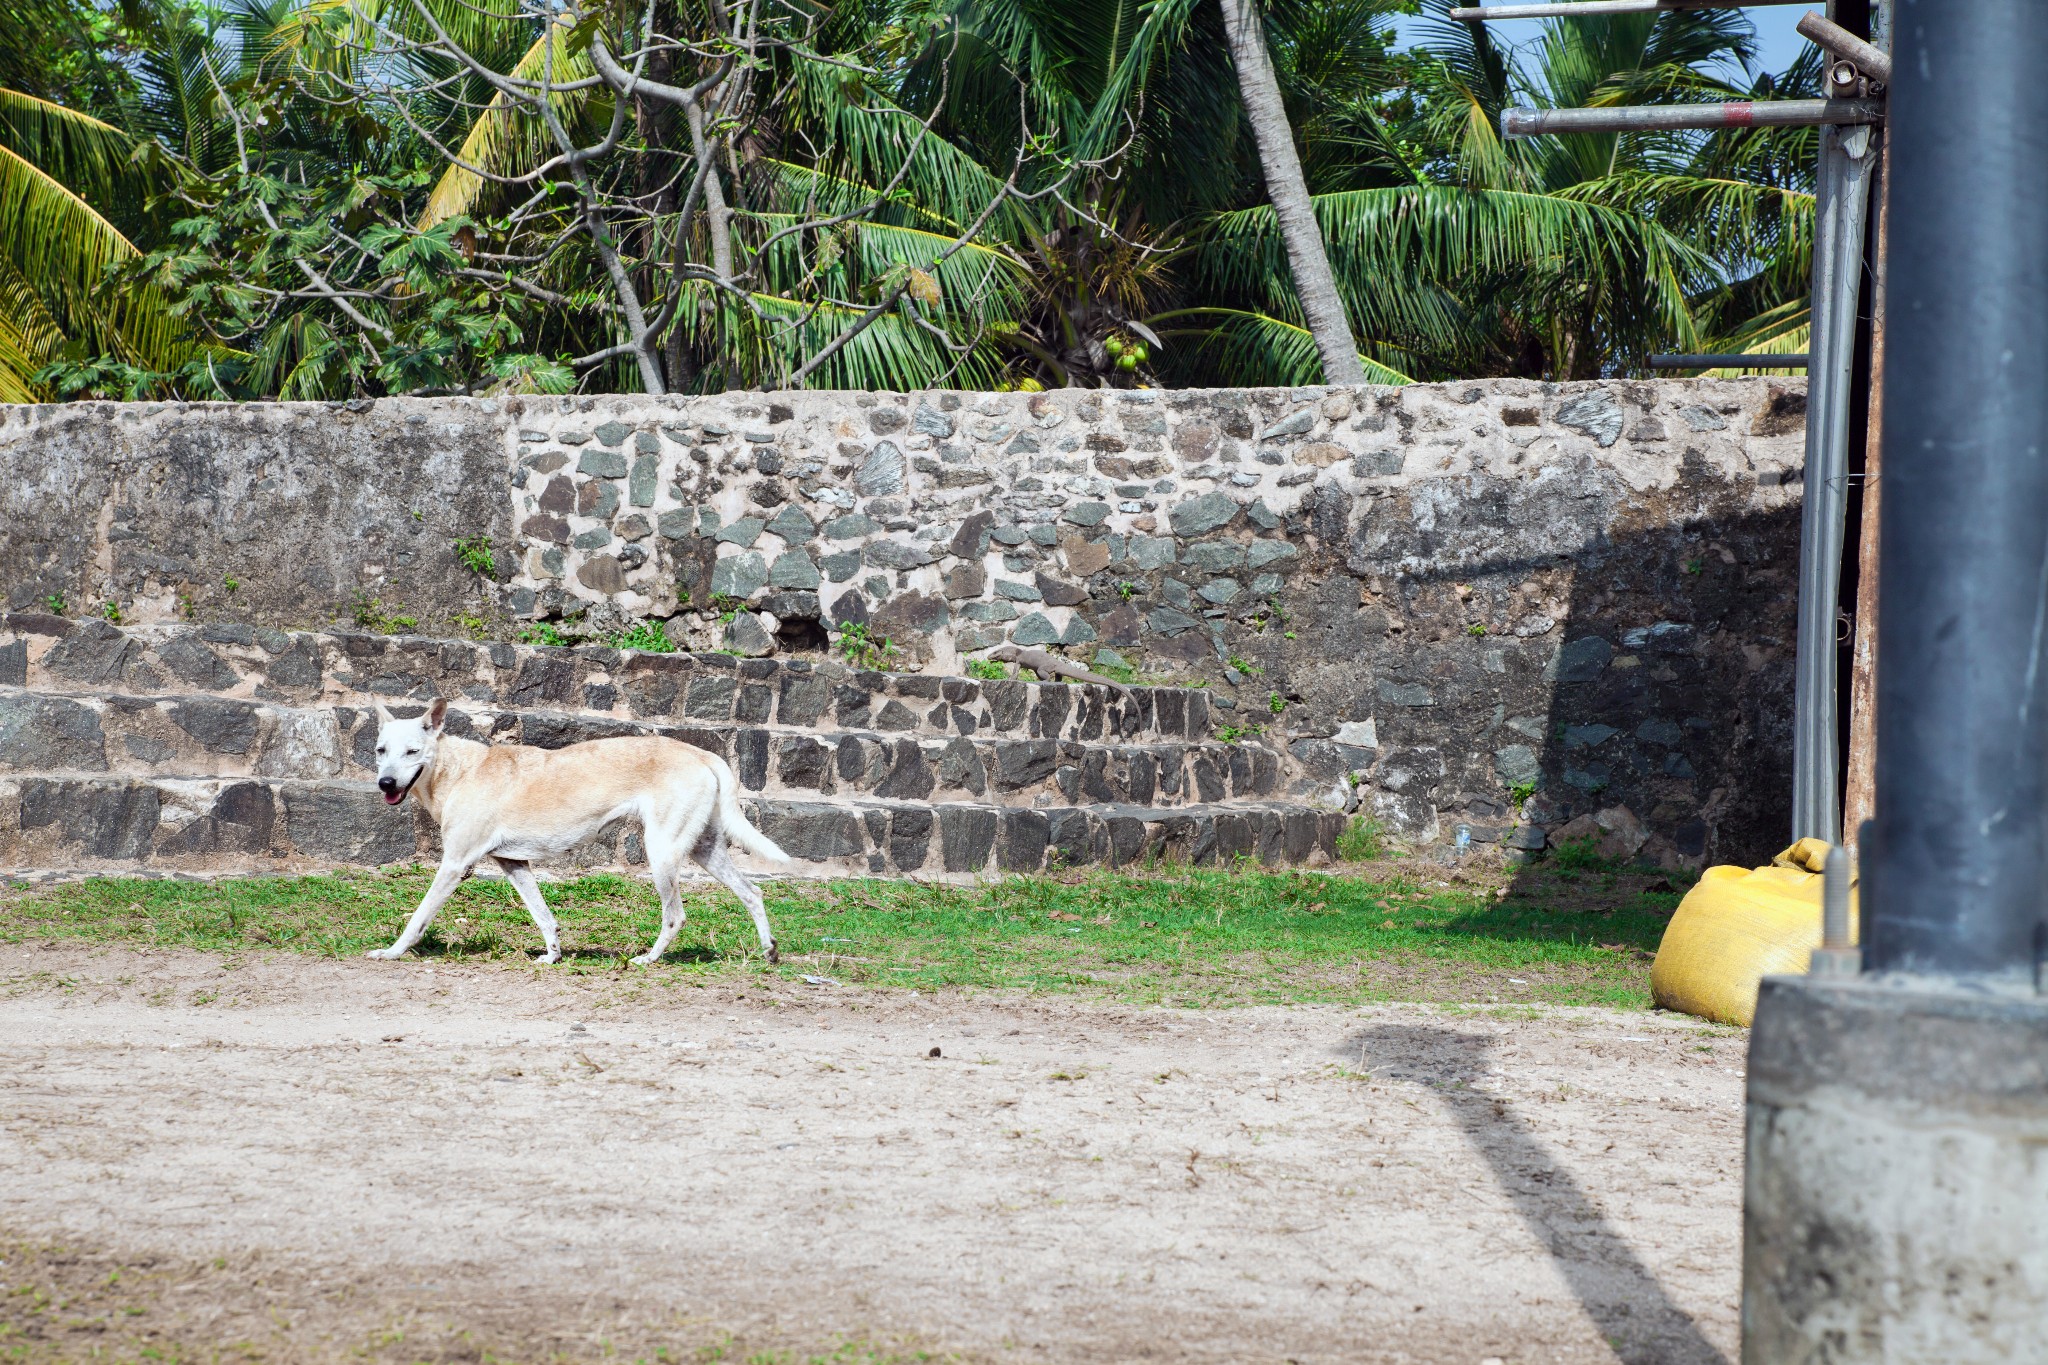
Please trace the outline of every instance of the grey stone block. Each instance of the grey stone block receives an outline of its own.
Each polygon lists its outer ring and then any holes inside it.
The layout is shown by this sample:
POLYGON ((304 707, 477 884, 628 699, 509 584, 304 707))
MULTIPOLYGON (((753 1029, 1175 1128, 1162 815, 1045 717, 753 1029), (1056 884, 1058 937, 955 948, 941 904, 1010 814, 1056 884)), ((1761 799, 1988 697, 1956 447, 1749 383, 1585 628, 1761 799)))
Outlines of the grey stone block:
POLYGON ((1605 389, 1601 387, 1561 406, 1555 416, 1559 424, 1575 429, 1593 438, 1603 448, 1612 446, 1619 437, 1625 420, 1622 409, 1605 389))
POLYGON ((1531 746, 1517 744, 1506 746, 1494 753, 1496 771, 1502 783, 1509 787, 1529 786, 1538 783, 1541 777, 1540 761, 1531 746))
POLYGON ((1427 707, 1435 705, 1435 697, 1425 685, 1414 683, 1402 683, 1390 680, 1381 680, 1375 688, 1380 699, 1394 705, 1409 707, 1427 707))
POLYGON ((1024 873, 1035 872, 1042 868, 1050 836, 1050 823, 1046 814, 1039 810, 1010 808, 1002 811, 1000 837, 997 853, 998 866, 1003 871, 1024 873))
POLYGON ((1010 638, 1013 643, 1024 646, 1044 645, 1058 643, 1061 633, 1043 613, 1034 611, 1024 615, 1012 629, 1010 638))
POLYGON ((928 858, 934 823, 933 813, 927 809, 903 808, 890 812, 888 838, 888 857, 891 867, 900 872, 913 872, 921 869, 928 858))
POLYGON ((1061 519, 1072 524, 1083 527, 1094 527, 1102 524, 1110 512, 1109 505, 1098 501, 1085 501, 1075 504, 1064 511, 1061 519))
POLYGON ((0 766, 20 771, 104 771, 107 767, 104 737, 98 715, 92 708, 64 698, 29 695, 0 696, 0 766))
POLYGON ((1594 681, 1607 666, 1613 657, 1613 648, 1606 639, 1594 635, 1567 642, 1560 650, 1555 667, 1555 680, 1560 683, 1581 683, 1594 681))
POLYGON ((1389 477, 1401 475, 1405 465, 1406 452, 1402 448, 1395 447, 1362 453, 1353 460, 1353 474, 1358 477, 1389 477))
POLYGON ((373 788, 291 784, 283 787, 286 838, 301 856, 339 864, 382 865, 411 861, 418 856, 410 805, 388 806, 373 788))
POLYGON ((644 453, 636 456, 633 462, 629 482, 628 501, 633 507, 648 508, 654 505, 657 487, 659 467, 659 456, 654 454, 644 453))
POLYGON ((238 755, 248 754, 257 742, 259 730, 258 708, 247 702, 214 698, 189 698, 174 704, 171 713, 174 722, 209 752, 238 755))
POLYGON ((83 856, 100 859, 147 860, 160 817, 161 802, 155 787, 140 783, 26 779, 20 787, 19 826, 24 833, 50 826, 60 827, 65 843, 77 846, 83 856))
POLYGON ((810 516, 792 502, 785 506, 765 528, 768 532, 780 536, 788 545, 795 546, 806 543, 817 535, 817 526, 810 516))
POLYGON ((757 516, 745 516, 717 530, 713 536, 716 541, 735 545, 744 548, 750 548, 755 544, 766 525, 765 519, 757 516))
POLYGON ((792 549, 777 557, 769 569, 768 584, 774 588, 815 589, 821 586, 821 577, 817 566, 804 550, 792 549))
POLYGON ((907 471, 905 459, 900 449, 891 441, 879 441, 856 469, 854 476, 855 489, 862 497, 879 497, 899 493, 904 489, 907 471))
POLYGON ((863 548, 864 562, 873 567, 896 570, 909 570, 934 562, 930 551, 905 542, 885 539, 870 542, 863 548))
POLYGON ((1240 511, 1239 505, 1225 493, 1212 492, 1178 504, 1169 515, 1169 521, 1175 536, 1192 537, 1219 529, 1234 520, 1240 511))
POLYGON ((762 555, 755 551, 748 551, 741 554, 721 557, 714 566, 711 585, 712 594, 743 600, 749 599, 768 585, 768 569, 762 555))
POLYGON ((736 679, 729 676, 704 676, 691 679, 686 695, 684 714, 691 719, 724 721, 729 719, 737 687, 736 679))
POLYGON ((775 642, 752 612, 739 611, 727 626, 722 638, 723 647, 743 657, 752 658, 764 657, 774 652, 775 642))
POLYGON ((628 463, 626 455, 621 450, 592 447, 583 451, 578 461, 577 468, 578 473, 598 478, 625 478, 628 474, 628 463))
POLYGON ((879 523, 860 513, 849 513, 833 518, 824 523, 820 531, 824 538, 834 540, 854 540, 875 534, 882 529, 879 523))
POLYGON ((1181 556, 1181 563, 1206 572, 1219 573, 1238 567, 1246 562, 1246 546, 1235 541, 1220 540, 1200 542, 1190 545, 1181 556))
POLYGON ((241 782, 225 787, 216 798, 208 814, 192 821, 160 842, 158 853, 165 857, 198 857, 223 854, 247 856, 275 852, 276 798, 270 787, 258 782, 241 782))
POLYGON ((986 867, 995 842, 998 826, 998 816, 995 810, 979 807, 943 806, 938 809, 942 867, 947 872, 977 872, 986 867))
POLYGON ((860 818, 854 811, 829 805, 770 801, 763 802, 757 814, 757 827, 793 858, 815 862, 859 856, 867 850, 860 818))
POLYGON ((1283 541, 1271 540, 1257 540, 1249 548, 1246 562, 1249 567, 1255 570, 1297 558, 1298 552, 1294 546, 1283 541))
POLYGON ((178 634, 160 643, 155 650, 157 656, 182 680, 204 690, 223 691, 233 688, 238 680, 236 673, 192 634, 178 634))

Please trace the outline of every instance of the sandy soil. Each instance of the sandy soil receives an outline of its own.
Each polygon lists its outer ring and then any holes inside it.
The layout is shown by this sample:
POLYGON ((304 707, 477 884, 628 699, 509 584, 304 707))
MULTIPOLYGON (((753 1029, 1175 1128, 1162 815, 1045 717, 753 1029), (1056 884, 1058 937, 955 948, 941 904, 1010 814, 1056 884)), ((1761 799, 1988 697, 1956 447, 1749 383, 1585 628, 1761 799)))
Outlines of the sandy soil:
POLYGON ((916 1351, 979 1361, 1707 1362, 1734 1359, 1737 1329, 1743 1037, 1669 1017, 1572 1010, 1479 1013, 1421 1007, 1250 1009, 1199 1014, 1014 997, 921 997, 820 986, 738 991, 501 967, 366 963, 27 944, 0 948, 0 1342, 44 1360, 157 1351, 292 1360, 744 1358, 755 1352, 916 1351))

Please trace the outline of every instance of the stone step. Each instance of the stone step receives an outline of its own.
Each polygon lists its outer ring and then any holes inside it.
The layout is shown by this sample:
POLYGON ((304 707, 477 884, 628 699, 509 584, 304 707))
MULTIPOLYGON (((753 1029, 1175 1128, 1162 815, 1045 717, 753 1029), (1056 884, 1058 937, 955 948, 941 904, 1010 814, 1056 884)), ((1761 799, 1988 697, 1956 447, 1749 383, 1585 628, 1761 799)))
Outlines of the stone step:
POLYGON ((601 647, 562 648, 339 632, 287 632, 238 626, 115 626, 103 620, 0 613, 0 682, 54 695, 201 693, 303 706, 447 699, 504 710, 543 710, 622 720, 882 732, 916 737, 991 736, 1032 739, 1170 742, 1207 739, 1213 722, 1209 697, 1202 689, 1047 683, 860 671, 831 660, 744 659, 722 654, 661 654, 601 647))
MULTIPOLYGON (((438 834, 416 802, 389 808, 364 784, 338 781, 64 775, 0 778, 0 867, 90 872, 302 873, 335 868, 435 862, 438 834)), ((753 864, 754 870, 809 875, 910 875, 955 879, 1101 864, 1129 867, 1152 860, 1208 864, 1250 859, 1269 864, 1319 864, 1331 860, 1344 816, 1300 807, 1199 805, 1177 809, 1123 805, 1032 807, 859 798, 816 802, 756 796, 743 801, 750 818, 796 859, 794 869, 753 864)), ((644 862, 636 830, 619 826, 604 831, 551 866, 554 871, 628 869, 644 862)))
MULTIPOLYGON (((608 717, 533 710, 502 710, 459 703, 448 712, 450 732, 487 742, 556 747, 584 740, 630 734, 663 734, 718 754, 732 764, 744 790, 772 795, 861 796, 917 800, 988 800, 1007 805, 1098 803, 1175 806, 1269 799, 1282 793, 1284 758, 1264 745, 1209 742, 1099 742, 974 736, 933 737, 844 730, 797 731, 759 726, 666 725, 608 717)), ((299 706, 217 695, 56 695, 0 686, 0 773, 118 775, 172 779, 258 777, 309 781, 374 778, 375 711, 356 706, 299 706)))

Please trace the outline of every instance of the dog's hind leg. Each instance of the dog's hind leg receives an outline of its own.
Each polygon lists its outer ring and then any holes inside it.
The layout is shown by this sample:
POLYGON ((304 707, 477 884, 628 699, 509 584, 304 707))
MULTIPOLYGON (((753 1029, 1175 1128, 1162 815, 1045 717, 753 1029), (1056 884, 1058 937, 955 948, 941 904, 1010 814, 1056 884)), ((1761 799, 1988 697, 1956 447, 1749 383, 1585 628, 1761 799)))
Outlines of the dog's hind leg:
POLYGON ((662 905, 662 925, 656 941, 648 952, 631 960, 637 965, 650 965, 660 960, 667 950, 686 919, 686 909, 680 890, 681 855, 673 839, 643 827, 643 837, 653 878, 662 905))
POLYGON ((764 901, 757 887, 733 863, 722 831, 707 830, 695 849, 694 858, 710 875, 733 892, 742 902, 752 918, 768 961, 773 964, 779 962, 779 949, 774 939, 766 913, 764 901))
POLYGON ((442 905, 460 884, 468 870, 468 864, 443 860, 425 896, 396 941, 388 948, 367 951, 366 956, 375 959, 393 960, 401 957, 419 941, 442 905))
POLYGON ((545 951, 538 961, 547 964, 557 963, 561 955, 558 925, 542 895, 529 863, 522 860, 501 858, 495 859, 506 874, 543 938, 545 951))

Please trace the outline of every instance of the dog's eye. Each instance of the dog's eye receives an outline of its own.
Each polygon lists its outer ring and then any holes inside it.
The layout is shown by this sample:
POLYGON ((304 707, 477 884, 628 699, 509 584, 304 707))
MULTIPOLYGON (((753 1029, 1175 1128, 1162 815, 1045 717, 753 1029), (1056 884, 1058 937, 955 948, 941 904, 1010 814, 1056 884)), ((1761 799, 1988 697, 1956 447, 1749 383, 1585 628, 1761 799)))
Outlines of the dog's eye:
POLYGON ((421 752, 417 747, 407 749, 407 756, 416 756, 421 752))

